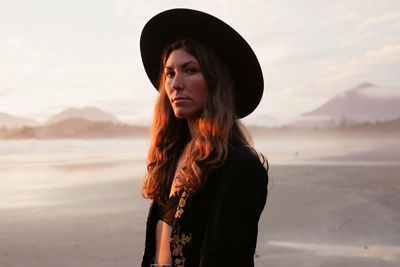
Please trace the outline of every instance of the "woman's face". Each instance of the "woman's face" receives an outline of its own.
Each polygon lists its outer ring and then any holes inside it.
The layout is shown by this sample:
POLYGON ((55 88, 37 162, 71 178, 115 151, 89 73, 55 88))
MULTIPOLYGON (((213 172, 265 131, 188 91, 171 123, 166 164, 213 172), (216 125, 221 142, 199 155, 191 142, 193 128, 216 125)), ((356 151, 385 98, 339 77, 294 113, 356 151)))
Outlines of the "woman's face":
POLYGON ((198 117, 202 112, 209 95, 209 89, 198 62, 196 58, 187 52, 185 49, 181 48, 182 49, 173 50, 166 61, 164 72, 166 77, 165 82, 165 90, 172 106, 175 116, 179 118, 194 119, 198 117))

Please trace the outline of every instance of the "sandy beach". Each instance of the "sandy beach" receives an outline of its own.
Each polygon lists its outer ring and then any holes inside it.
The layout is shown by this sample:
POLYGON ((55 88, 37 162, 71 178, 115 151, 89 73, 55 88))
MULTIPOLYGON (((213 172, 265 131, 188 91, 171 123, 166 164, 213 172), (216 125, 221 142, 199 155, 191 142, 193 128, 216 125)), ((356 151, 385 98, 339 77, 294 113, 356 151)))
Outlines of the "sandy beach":
MULTIPOLYGON (((271 152, 269 197, 259 225, 259 236, 255 260, 256 266, 400 266, 400 178, 399 143, 397 141, 385 155, 385 144, 355 151, 340 156, 327 153, 326 158, 317 153, 317 160, 305 160, 313 157, 304 149, 293 148, 293 157, 306 157, 295 164, 292 158, 287 159, 287 165, 279 153, 271 152)), ((26 166, 19 168, 0 168, 2 191, 0 206, 0 266, 9 267, 60 267, 79 266, 96 267, 139 266, 143 249, 145 224, 149 202, 140 196, 140 182, 145 169, 143 160, 122 160, 111 163, 69 164, 46 166, 26 166), (30 183, 16 177, 24 176, 35 177, 30 183), (53 176, 55 183, 49 185, 53 176)))
POLYGON ((400 262, 400 212, 400 182, 399 178, 400 166, 271 166, 271 173, 273 184, 267 205, 260 222, 260 233, 257 250, 258 258, 256 258, 257 266, 397 266, 400 262))

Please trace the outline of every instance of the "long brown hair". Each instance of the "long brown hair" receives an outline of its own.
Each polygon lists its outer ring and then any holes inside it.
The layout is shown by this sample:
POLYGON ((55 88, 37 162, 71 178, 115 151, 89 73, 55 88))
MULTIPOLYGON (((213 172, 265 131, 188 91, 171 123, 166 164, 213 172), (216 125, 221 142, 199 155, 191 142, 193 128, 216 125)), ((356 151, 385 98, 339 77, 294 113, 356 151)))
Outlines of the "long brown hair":
POLYGON ((244 126, 237 120, 234 109, 233 88, 232 79, 228 70, 224 64, 211 49, 199 41, 192 39, 184 39, 173 43, 164 50, 160 68, 159 87, 159 95, 156 102, 151 133, 151 142, 147 160, 147 174, 144 180, 142 193, 145 197, 156 200, 160 203, 165 203, 168 198, 176 170, 176 165, 181 154, 185 152, 185 160, 180 172, 185 174, 178 176, 180 186, 191 193, 196 193, 202 188, 210 171, 223 164, 227 156, 229 139, 234 137, 244 144, 249 145, 250 141, 242 130, 244 126), (197 134, 191 137, 186 119, 176 118, 164 88, 165 79, 164 68, 167 60, 171 52, 180 48, 184 49, 198 60, 201 69, 209 88, 209 96, 202 113, 196 122, 197 134))

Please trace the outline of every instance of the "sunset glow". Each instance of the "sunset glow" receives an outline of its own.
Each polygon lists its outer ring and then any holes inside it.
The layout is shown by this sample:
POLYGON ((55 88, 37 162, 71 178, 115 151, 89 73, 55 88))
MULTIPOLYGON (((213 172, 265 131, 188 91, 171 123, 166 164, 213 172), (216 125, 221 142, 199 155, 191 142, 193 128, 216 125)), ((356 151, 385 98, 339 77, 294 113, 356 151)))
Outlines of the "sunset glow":
POLYGON ((245 122, 275 124, 284 123, 300 114, 315 108, 331 97, 364 82, 369 82, 385 86, 400 86, 400 2, 396 0, 381 1, 375 0, 350 2, 342 0, 330 1, 264 1, 260 0, 242 1, 136 1, 130 0, 76 1, 22 1, 2 0, 0 6, 0 112, 32 118, 42 122, 63 109, 73 107, 96 106, 115 115, 122 121, 149 125, 156 93, 143 70, 139 49, 139 36, 146 21, 159 11, 178 6, 199 9, 219 17, 237 29, 249 42, 258 56, 263 69, 265 81, 265 95, 259 107, 245 122))

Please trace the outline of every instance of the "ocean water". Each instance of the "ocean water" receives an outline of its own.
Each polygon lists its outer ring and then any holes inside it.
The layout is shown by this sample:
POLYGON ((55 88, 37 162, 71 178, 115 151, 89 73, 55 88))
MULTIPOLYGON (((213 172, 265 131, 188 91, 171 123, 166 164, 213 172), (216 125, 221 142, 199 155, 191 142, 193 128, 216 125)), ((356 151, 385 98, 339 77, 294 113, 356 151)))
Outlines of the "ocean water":
MULTIPOLYGON (((12 208, 33 205, 49 205, 40 201, 40 192, 57 188, 62 188, 82 185, 143 178, 146 170, 145 162, 150 140, 143 138, 132 139, 82 140, 73 139, 57 140, 22 140, 0 141, 0 208, 12 208)), ((270 165, 363 165, 367 164, 384 165, 400 165, 399 143, 383 140, 371 142, 371 140, 348 140, 344 139, 326 140, 263 139, 254 140, 255 148, 266 156, 270 165)))
POLYGON ((55 140, 14 140, 0 141, 0 168, 24 167, 29 166, 46 166, 72 164, 85 164, 126 160, 142 160, 146 158, 147 151, 149 144, 148 139, 139 139, 93 140, 67 139, 55 140))
POLYGON ((55 201, 49 202, 42 196, 47 192, 57 189, 68 188, 85 185, 105 183, 126 180, 143 178, 146 169, 145 162, 149 142, 145 139, 107 140, 70 140, 34 140, 0 141, 0 209, 9 209, 58 205, 55 201))

